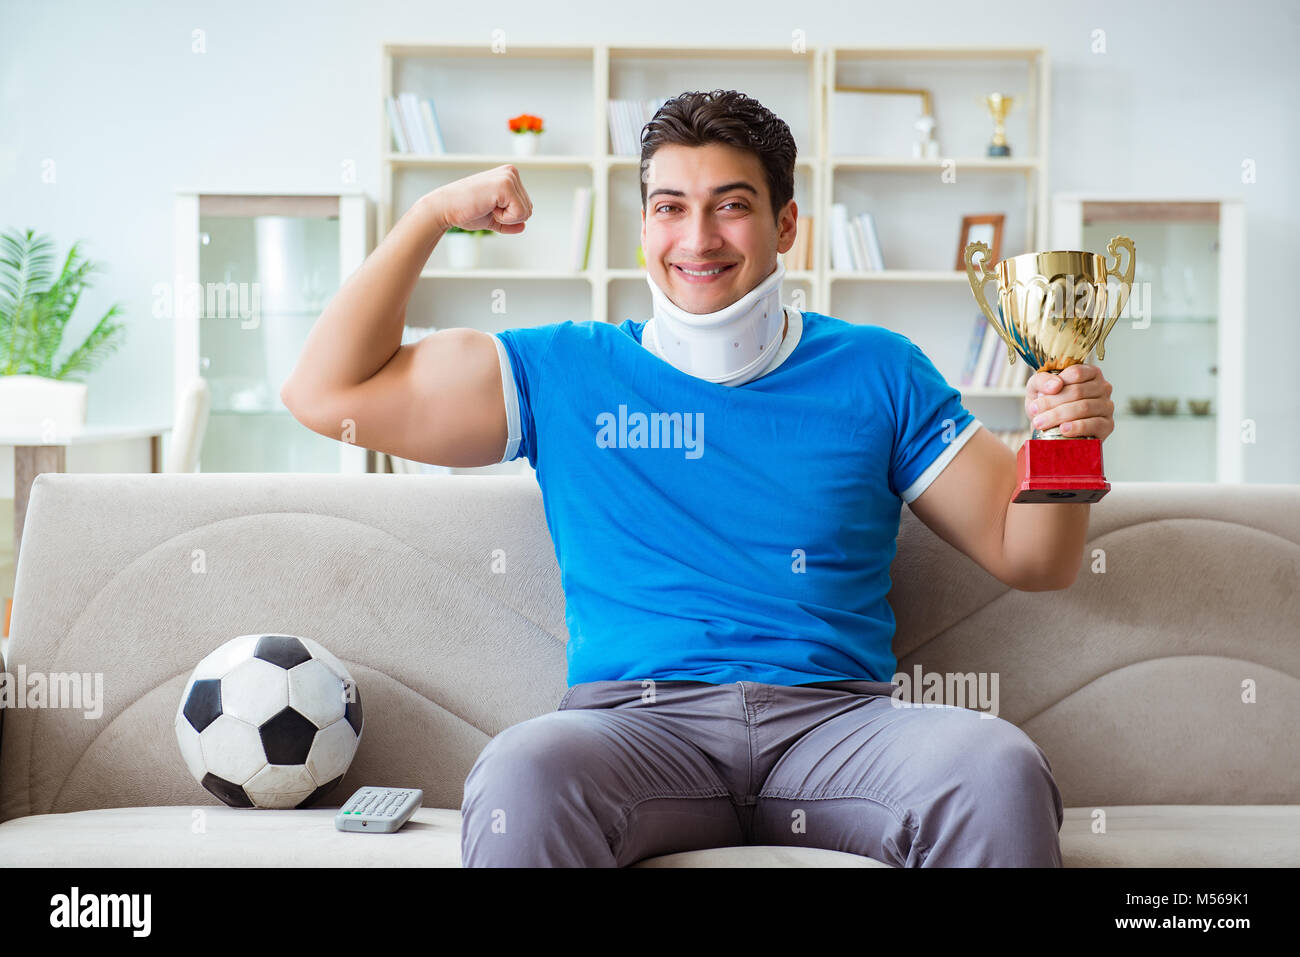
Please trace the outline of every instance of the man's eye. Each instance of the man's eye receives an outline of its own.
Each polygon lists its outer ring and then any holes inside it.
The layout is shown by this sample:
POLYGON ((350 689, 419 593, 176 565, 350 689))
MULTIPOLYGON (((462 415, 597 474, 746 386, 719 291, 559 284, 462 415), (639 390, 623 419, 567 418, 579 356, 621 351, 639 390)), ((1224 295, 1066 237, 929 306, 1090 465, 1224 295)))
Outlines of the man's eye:
MULTIPOLYGON (((748 207, 743 202, 737 201, 733 201, 733 202, 726 204, 723 208, 730 206, 737 206, 744 210, 748 207)), ((656 212, 660 212, 664 209, 671 208, 678 208, 670 204, 664 204, 656 207, 656 212)))

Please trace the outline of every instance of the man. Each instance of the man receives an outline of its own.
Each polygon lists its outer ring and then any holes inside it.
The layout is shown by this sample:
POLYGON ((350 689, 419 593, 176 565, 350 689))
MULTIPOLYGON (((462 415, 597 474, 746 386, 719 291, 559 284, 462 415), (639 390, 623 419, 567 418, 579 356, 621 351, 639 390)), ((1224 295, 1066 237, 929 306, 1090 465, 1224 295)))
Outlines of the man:
MULTIPOLYGON (((527 456, 542 489, 566 598, 570 689, 556 711, 507 728, 485 747, 465 782, 461 855, 466 866, 621 866, 668 852, 745 844, 804 845, 859 853, 899 866, 1060 866, 1061 799, 1043 752, 1015 725, 962 708, 900 708, 891 696, 893 617, 885 598, 903 501, 935 532, 1012 588, 1035 591, 1068 587, 1079 570, 1088 505, 1014 505, 1015 455, 974 419, 923 353, 901 334, 782 306, 778 259, 795 240, 794 141, 786 124, 742 93, 686 93, 664 105, 642 133, 642 236, 654 316, 618 324, 568 321, 496 334, 451 329, 392 352, 413 280, 447 225, 519 233, 533 210, 512 166, 476 175, 428 194, 426 209, 407 214, 322 316, 283 395, 299 417, 327 435, 342 415, 373 424, 367 445, 422 461, 466 467, 527 456), (385 340, 343 318, 366 307, 384 319, 385 340), (328 369, 349 387, 310 387, 312 370, 328 369)), ((1035 374, 1025 399, 1040 428, 1068 422, 1082 434, 1104 438, 1113 429, 1110 388, 1095 367, 1076 366, 1059 376, 1035 374)))

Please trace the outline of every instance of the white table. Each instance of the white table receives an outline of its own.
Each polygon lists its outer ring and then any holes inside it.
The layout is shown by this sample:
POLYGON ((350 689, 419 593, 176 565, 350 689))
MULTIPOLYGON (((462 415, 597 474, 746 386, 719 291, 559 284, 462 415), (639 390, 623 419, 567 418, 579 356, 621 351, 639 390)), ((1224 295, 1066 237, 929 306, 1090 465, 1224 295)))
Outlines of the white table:
POLYGON ((171 431, 172 423, 147 425, 87 425, 73 431, 57 430, 48 441, 40 426, 0 425, 0 444, 14 447, 14 561, 17 562, 31 486, 37 474, 44 472, 65 472, 67 447, 126 440, 148 438, 150 442, 151 472, 160 472, 162 468, 161 438, 163 433, 171 431))

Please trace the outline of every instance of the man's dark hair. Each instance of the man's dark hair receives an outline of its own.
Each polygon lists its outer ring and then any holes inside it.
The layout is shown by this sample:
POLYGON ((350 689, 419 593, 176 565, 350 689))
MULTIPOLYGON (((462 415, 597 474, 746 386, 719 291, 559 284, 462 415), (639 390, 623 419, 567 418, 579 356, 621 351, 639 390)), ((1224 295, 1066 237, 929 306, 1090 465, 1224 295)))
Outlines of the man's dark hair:
POLYGON ((711 92, 687 92, 667 101, 642 129, 641 148, 641 194, 643 210, 647 200, 646 170, 650 159, 659 148, 666 145, 702 146, 711 143, 721 143, 757 154, 765 173, 774 221, 779 221, 780 210, 793 198, 797 147, 788 125, 753 98, 733 90, 715 90, 711 92))

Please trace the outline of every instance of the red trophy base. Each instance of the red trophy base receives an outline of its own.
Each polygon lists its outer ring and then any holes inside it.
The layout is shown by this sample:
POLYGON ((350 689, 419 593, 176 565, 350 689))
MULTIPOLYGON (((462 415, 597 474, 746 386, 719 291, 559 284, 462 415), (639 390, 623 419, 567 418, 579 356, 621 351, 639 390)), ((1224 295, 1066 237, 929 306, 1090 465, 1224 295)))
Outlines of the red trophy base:
POLYGON ((1024 442, 1017 454, 1019 485, 1013 503, 1092 503, 1101 499, 1110 489, 1102 469, 1101 440, 1094 438, 1064 438, 1060 439, 1029 439, 1024 442))

